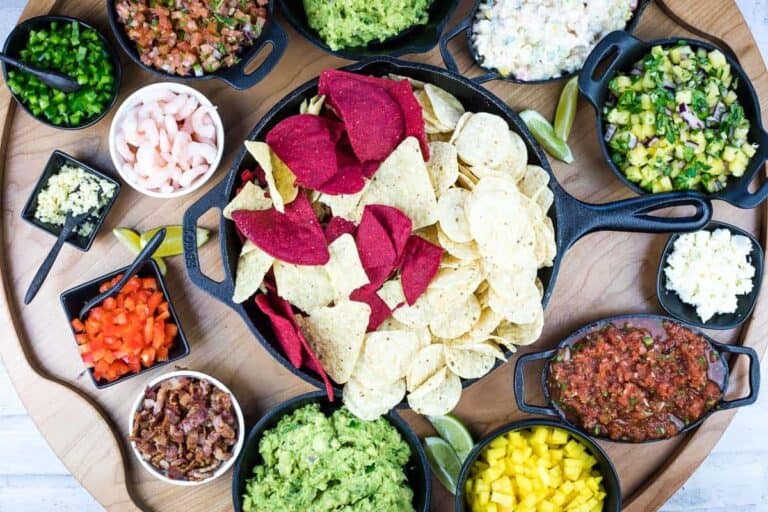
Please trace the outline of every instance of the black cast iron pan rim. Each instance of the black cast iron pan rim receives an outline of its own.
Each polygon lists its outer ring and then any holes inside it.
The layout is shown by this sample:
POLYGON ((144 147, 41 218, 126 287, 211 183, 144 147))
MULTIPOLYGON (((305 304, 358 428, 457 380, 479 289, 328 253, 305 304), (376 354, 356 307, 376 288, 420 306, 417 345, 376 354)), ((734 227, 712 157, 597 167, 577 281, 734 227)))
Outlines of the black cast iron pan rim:
POLYGON ((382 47, 381 56, 398 57, 408 54, 426 53, 438 45, 441 35, 457 8, 460 0, 449 0, 450 6, 436 17, 436 23, 430 27, 430 19, 426 25, 415 25, 407 28, 397 34, 379 42, 375 42, 363 47, 347 48, 332 50, 322 39, 316 31, 309 27, 304 13, 305 20, 298 19, 288 7, 286 2, 280 2, 280 8, 285 18, 298 33, 311 44, 320 50, 338 57, 354 61, 359 61, 371 58, 370 56, 361 56, 360 52, 365 51, 372 47, 375 48, 382 47), (423 29, 428 29, 434 32, 433 37, 429 42, 422 44, 408 44, 408 37, 423 29), (394 43, 401 43, 398 48, 388 50, 384 47, 394 43))
POLYGON ((138 67, 154 75, 177 81, 188 82, 215 79, 219 79, 238 90, 245 90, 255 85, 266 77, 279 62, 288 44, 288 35, 276 20, 274 5, 276 0, 269 1, 267 20, 260 33, 251 46, 244 49, 240 55, 240 62, 228 68, 222 68, 210 73, 205 72, 202 76, 189 75, 183 76, 166 72, 145 64, 140 59, 134 42, 128 39, 122 24, 118 19, 115 7, 116 0, 106 0, 107 17, 114 36, 121 48, 138 67), (262 63, 250 74, 246 74, 245 70, 253 59, 260 55, 267 45, 271 45, 270 52, 262 63))
POLYGON ((723 48, 706 41, 685 37, 669 37, 651 40, 641 40, 624 31, 617 31, 608 35, 594 49, 588 58, 579 76, 579 90, 595 109, 597 130, 603 159, 619 180, 639 195, 650 195, 650 193, 628 179, 620 169, 613 163, 605 136, 604 110, 609 81, 619 72, 626 71, 638 60, 650 51, 653 46, 670 47, 682 42, 694 48, 702 48, 708 51, 721 50, 731 68, 734 75, 739 81, 746 94, 739 94, 739 101, 743 107, 748 101, 754 115, 750 116, 749 121, 758 138, 752 141, 758 143, 759 147, 743 176, 736 178, 730 177, 725 187, 716 193, 704 194, 709 198, 722 200, 741 208, 754 208, 763 202, 768 196, 768 185, 764 183, 757 192, 751 194, 748 190, 749 184, 757 178, 768 159, 768 136, 763 125, 759 100, 751 80, 729 48, 723 48), (592 79, 597 67, 608 59, 613 51, 619 51, 598 79, 592 79), (641 52, 638 57, 630 58, 630 54, 641 52))
POLYGON ((638 442, 611 439, 606 436, 595 436, 569 421, 559 407, 555 406, 550 397, 547 381, 551 360, 560 348, 572 345, 583 339, 588 334, 596 331, 610 324, 620 327, 636 322, 649 321, 661 323, 670 322, 684 327, 701 336, 717 353, 724 368, 723 384, 717 383, 722 391, 722 397, 714 407, 697 420, 684 427, 671 438, 675 438, 696 428, 717 411, 750 405, 756 401, 759 393, 760 379, 760 366, 758 354, 752 348, 740 345, 726 344, 718 342, 699 329, 669 316, 650 313, 628 313, 601 318, 579 328, 568 335, 553 348, 548 350, 521 355, 516 362, 514 373, 514 393, 518 409, 527 413, 555 417, 588 437, 618 444, 643 444, 656 443, 670 439, 650 439, 638 442), (746 355, 749 359, 749 395, 742 398, 726 400, 729 387, 730 368, 723 354, 746 355), (546 406, 533 406, 525 403, 525 389, 524 374, 526 363, 537 360, 545 360, 545 365, 541 372, 541 388, 546 402, 546 406))
MULTIPOLYGON (((122 81, 122 68, 117 49, 112 43, 100 30, 84 20, 70 16, 46 14, 37 16, 27 19, 15 26, 6 39, 2 49, 3 53, 14 57, 18 55, 11 55, 8 50, 11 45, 15 43, 17 38, 23 33, 53 21, 67 22, 76 22, 81 26, 95 31, 105 46, 113 65, 114 87, 111 100, 100 114, 84 123, 74 126, 55 125, 43 117, 33 114, 30 108, 8 87, 9 92, 16 102, 20 106, 35 120, 53 128, 61 130, 74 131, 91 127, 103 119, 113 109, 119 95, 122 81)), ((8 65, 0 62, 0 66, 5 83, 8 84, 8 65)))
MULTIPOLYGON (((449 70, 459 73, 458 66, 448 47, 449 42, 462 33, 466 33, 468 49, 474 64, 486 73, 471 79, 479 83, 498 80, 524 85, 535 85, 548 83, 561 80, 565 80, 577 75, 581 70, 576 70, 545 79, 525 80, 517 78, 513 75, 503 75, 495 69, 480 64, 481 60, 473 40, 473 29, 477 11, 481 3, 488 0, 475 0, 473 6, 466 17, 440 38, 440 51, 444 63, 449 70)), ((636 28, 645 9, 653 0, 639 0, 637 6, 625 26, 625 31, 632 32, 636 28)))
MULTIPOLYGON (((399 60, 388 57, 376 57, 340 69, 356 72, 375 66, 387 67, 389 72, 406 75, 410 72, 428 73, 436 79, 450 80, 501 112, 506 121, 512 125, 530 148, 528 161, 543 168, 550 174, 549 186, 554 196, 554 204, 548 214, 554 220, 558 252, 552 268, 539 273, 545 288, 542 304, 545 308, 553 290, 560 264, 566 251, 580 238, 591 232, 608 229, 647 232, 692 231, 704 227, 711 217, 711 204, 699 194, 646 196, 600 205, 586 204, 569 195, 559 184, 542 150, 516 113, 500 99, 475 82, 441 68, 421 63, 399 60), (679 205, 691 205, 697 208, 697 215, 676 219, 661 218, 650 215, 652 210, 679 205)), ((237 311, 260 343, 272 356, 292 373, 315 386, 323 387, 322 381, 307 371, 293 367, 279 350, 275 348, 255 326, 243 304, 232 304, 234 269, 230 265, 228 237, 234 235, 230 224, 222 216, 219 231, 228 235, 219 237, 225 277, 222 282, 216 282, 203 275, 200 269, 194 233, 197 219, 210 208, 221 208, 228 203, 235 189, 240 169, 247 154, 242 147, 235 157, 227 176, 188 209, 184 217, 184 249, 187 272, 193 283, 237 311)), ((314 78, 296 88, 276 104, 257 124, 246 138, 253 141, 277 115, 286 115, 285 108, 299 98, 313 94, 319 78, 314 78)), ((465 389, 478 379, 466 379, 461 382, 465 389)), ((340 392, 340 386, 334 385, 335 392, 340 392)), ((494 369, 502 364, 499 360, 494 369)))
POLYGON ((586 446, 588 451, 604 461, 608 472, 601 471, 608 496, 615 495, 617 506, 613 509, 605 512, 620 512, 622 500, 620 483, 617 470, 611 459, 602 447, 592 438, 569 424, 553 419, 537 419, 515 421, 502 426, 490 433, 477 443, 466 458, 462 465, 457 484, 457 491, 454 499, 455 507, 455 512, 466 512, 467 510, 464 486, 471 468, 483 450, 495 439, 507 433, 539 426, 559 428, 566 431, 575 437, 586 446))
MULTIPOLYGON (((243 466, 248 450, 258 450, 258 443, 267 429, 271 428, 283 417, 306 405, 313 403, 320 403, 322 408, 336 410, 342 407, 341 401, 337 399, 333 402, 329 402, 324 391, 312 391, 288 399, 270 408, 249 431, 244 441, 243 448, 234 465, 231 492, 235 512, 242 512, 242 500, 240 482, 251 476, 252 468, 247 468, 243 466)), ((420 440, 408 423, 396 412, 392 410, 383 416, 401 435, 412 451, 411 458, 416 470, 424 475, 424 487, 417 489, 409 483, 416 497, 417 493, 424 493, 423 506, 417 512, 428 512, 430 507, 432 482, 430 466, 420 440)))
POLYGON ((743 296, 748 301, 745 306, 739 304, 735 313, 727 314, 717 314, 705 323, 696 315, 682 316, 675 313, 669 306, 668 295, 676 292, 666 290, 664 285, 666 281, 664 269, 668 258, 671 253, 674 242, 679 238, 680 234, 672 234, 667 241, 661 254, 657 271, 656 288, 657 300, 666 313, 680 322, 702 329, 725 330, 736 328, 745 322, 751 315, 757 303, 761 287, 764 270, 764 253, 761 245, 755 236, 740 227, 719 221, 713 220, 703 229, 707 231, 713 231, 717 229, 726 229, 733 235, 741 235, 747 237, 753 246, 749 256, 753 256, 752 263, 755 269, 755 275, 753 279, 753 289, 750 293, 743 296), (737 316, 732 321, 724 323, 711 323, 719 318, 733 317, 737 316))

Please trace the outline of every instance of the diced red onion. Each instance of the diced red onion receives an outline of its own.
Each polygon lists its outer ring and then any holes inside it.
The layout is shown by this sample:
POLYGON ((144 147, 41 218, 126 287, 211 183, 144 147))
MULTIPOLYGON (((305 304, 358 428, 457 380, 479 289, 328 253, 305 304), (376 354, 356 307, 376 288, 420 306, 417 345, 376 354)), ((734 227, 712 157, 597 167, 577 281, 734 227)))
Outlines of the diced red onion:
POLYGON ((682 103, 678 105, 678 111, 681 113, 687 112, 688 110, 687 105, 684 103, 682 103))
POLYGON ((691 148, 695 150, 696 149, 699 147, 697 143, 689 140, 685 142, 685 144, 686 146, 691 148))
POLYGON ((723 115, 727 112, 727 108, 722 102, 718 102, 715 106, 712 113, 712 117, 714 117, 718 122, 722 120, 723 115))
POLYGON ((636 76, 640 76, 642 74, 642 70, 637 68, 633 68, 630 72, 630 75, 636 76))
POLYGON ((637 138, 634 134, 630 133, 629 135, 628 146, 631 149, 635 148, 638 142, 637 138))
POLYGON ((664 81, 663 86, 666 90, 673 91, 675 90, 674 84, 673 84, 669 82, 665 82, 664 81))
POLYGON ((647 145, 650 147, 651 146, 652 146, 659 142, 657 141, 659 140, 657 136, 656 138, 654 135, 654 137, 650 139, 647 145))
POLYGON ((610 142, 617 130, 617 126, 612 124, 609 124, 606 128, 604 139, 606 142, 610 142))
POLYGON ((705 126, 703 122, 693 113, 688 111, 685 111, 680 114, 682 119, 693 129, 703 129, 705 126))
POLYGON ((705 119, 705 123, 707 127, 713 127, 718 125, 720 121, 718 118, 710 116, 705 119))

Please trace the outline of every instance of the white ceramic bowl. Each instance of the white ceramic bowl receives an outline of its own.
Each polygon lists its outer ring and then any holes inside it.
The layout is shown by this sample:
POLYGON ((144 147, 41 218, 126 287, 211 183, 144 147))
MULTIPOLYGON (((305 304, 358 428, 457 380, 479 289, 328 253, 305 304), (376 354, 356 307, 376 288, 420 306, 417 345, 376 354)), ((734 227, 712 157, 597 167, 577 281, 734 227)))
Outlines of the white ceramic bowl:
POLYGON ((228 471, 235 463, 242 449, 246 433, 243 414, 237 398, 226 386, 217 379, 201 372, 189 370, 178 370, 161 375, 150 381, 141 391, 134 402, 128 420, 128 434, 132 433, 134 415, 143 401, 146 388, 153 388, 162 382, 174 377, 189 377, 208 381, 216 387, 230 395, 237 420, 237 441, 232 450, 232 456, 217 469, 212 476, 204 480, 197 481, 179 480, 171 479, 164 475, 141 456, 136 447, 134 442, 130 443, 134 454, 141 465, 156 478, 170 484, 189 487, 201 485, 213 481, 228 471))
POLYGON ((188 187, 166 193, 143 188, 124 172, 122 168, 122 159, 117 152, 115 145, 115 139, 118 129, 127 110, 142 101, 146 93, 155 89, 169 89, 177 93, 187 94, 196 97, 201 105, 214 106, 210 100, 200 92, 189 86, 172 82, 162 82, 151 84, 138 89, 122 102, 112 121, 108 137, 110 155, 113 165, 125 183, 142 194, 157 198, 174 198, 186 195, 196 190, 205 184, 215 173, 222 159, 224 148, 224 127, 219 113, 215 110, 210 114, 216 129, 216 137, 217 151, 216 160, 205 174, 199 177, 188 187))

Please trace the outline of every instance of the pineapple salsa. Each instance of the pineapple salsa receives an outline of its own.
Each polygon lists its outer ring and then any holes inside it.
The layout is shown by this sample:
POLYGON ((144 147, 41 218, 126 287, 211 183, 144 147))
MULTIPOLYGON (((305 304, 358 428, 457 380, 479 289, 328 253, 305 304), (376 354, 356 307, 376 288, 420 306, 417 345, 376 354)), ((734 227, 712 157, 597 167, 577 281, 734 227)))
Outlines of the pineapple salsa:
POLYGON ((738 177, 743 175, 758 146, 747 141, 750 126, 735 92, 737 82, 724 55, 718 50, 693 49, 688 45, 682 43, 668 48, 656 46, 627 74, 618 74, 609 82, 609 98, 605 108, 605 137, 612 160, 630 180, 646 190, 654 193, 676 190, 698 190, 714 193, 724 188, 729 176, 738 177))

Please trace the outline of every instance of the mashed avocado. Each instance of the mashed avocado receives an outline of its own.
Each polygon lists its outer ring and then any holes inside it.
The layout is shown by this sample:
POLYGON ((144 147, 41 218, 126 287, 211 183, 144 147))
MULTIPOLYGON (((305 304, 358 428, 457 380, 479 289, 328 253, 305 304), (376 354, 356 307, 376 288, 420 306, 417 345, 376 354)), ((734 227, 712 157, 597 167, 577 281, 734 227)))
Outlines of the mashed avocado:
POLYGON ((428 9, 433 0, 303 0, 305 10, 310 27, 317 31, 332 50, 337 50, 350 47, 365 46, 374 41, 381 42, 413 26, 426 24, 428 20, 428 9))
POLYGON ((412 491, 408 486, 403 468, 410 456, 410 449, 393 426, 385 419, 367 422, 358 419, 344 407, 336 411, 329 418, 321 411, 318 404, 310 404, 281 419, 276 427, 266 432, 259 444, 259 451, 265 463, 253 469, 254 475, 247 483, 243 504, 244 512, 281 511, 323 512, 329 511, 358 512, 399 512, 412 511, 412 491))

